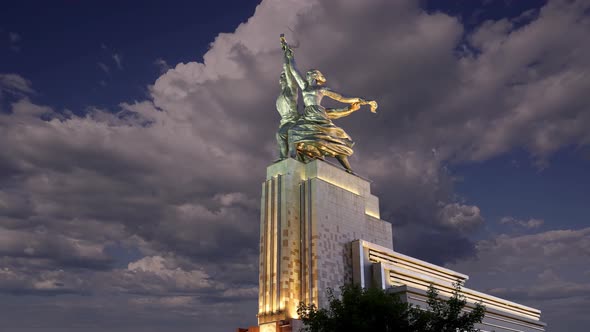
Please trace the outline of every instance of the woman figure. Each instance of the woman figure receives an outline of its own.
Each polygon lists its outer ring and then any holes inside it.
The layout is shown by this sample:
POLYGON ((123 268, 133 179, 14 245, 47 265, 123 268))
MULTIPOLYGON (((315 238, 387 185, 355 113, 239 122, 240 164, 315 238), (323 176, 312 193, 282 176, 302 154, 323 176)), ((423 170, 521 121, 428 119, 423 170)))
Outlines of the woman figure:
POLYGON ((335 157, 349 173, 353 173, 348 160, 353 153, 352 147, 354 143, 346 132, 333 124, 331 120, 346 116, 359 109, 361 105, 367 104, 371 105, 371 111, 375 112, 378 104, 374 101, 367 101, 361 98, 351 98, 345 97, 325 87, 326 79, 318 69, 308 70, 305 81, 295 66, 292 49, 282 40, 287 68, 301 89, 305 106, 303 114, 289 130, 289 155, 301 161, 308 159, 322 159, 326 156, 335 157), (337 101, 350 104, 347 108, 327 109, 320 105, 321 101, 324 95, 337 101))

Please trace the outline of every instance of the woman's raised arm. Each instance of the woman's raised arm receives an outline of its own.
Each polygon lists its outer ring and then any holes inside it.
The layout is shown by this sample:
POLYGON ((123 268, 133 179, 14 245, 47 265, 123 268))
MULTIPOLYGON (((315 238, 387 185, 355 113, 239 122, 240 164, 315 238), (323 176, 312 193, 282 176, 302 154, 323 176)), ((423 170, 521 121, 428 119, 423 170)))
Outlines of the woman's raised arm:
POLYGON ((352 104, 353 103, 362 103, 366 102, 364 99, 360 98, 345 97, 338 93, 328 89, 323 89, 323 94, 328 97, 339 102, 352 104))
POLYGON ((378 105, 376 101, 372 100, 369 101, 362 98, 358 98, 345 97, 336 92, 330 90, 325 87, 322 91, 323 95, 335 100, 344 103, 363 105, 370 105, 371 112, 376 113, 378 105))

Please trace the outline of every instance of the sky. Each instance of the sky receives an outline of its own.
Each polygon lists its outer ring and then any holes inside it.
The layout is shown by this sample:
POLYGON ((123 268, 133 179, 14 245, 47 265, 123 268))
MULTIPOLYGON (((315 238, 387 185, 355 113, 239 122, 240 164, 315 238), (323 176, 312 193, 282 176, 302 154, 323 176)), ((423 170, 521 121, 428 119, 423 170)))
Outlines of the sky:
POLYGON ((364 109, 336 121, 357 143, 350 163, 357 173, 372 180, 372 191, 380 198, 381 217, 393 224, 395 250, 470 275, 466 286, 542 310, 549 331, 583 332, 590 323, 590 174, 590 2, 558 0, 541 1, 285 0, 150 1, 140 2, 68 1, 5 2, 0 11, 0 311, 1 331, 226 331, 256 323, 259 203, 266 167, 278 157, 275 136, 280 118, 274 107, 282 58, 278 35, 283 32, 297 47, 294 51, 300 69, 319 68, 334 91, 379 101, 377 115, 364 109))

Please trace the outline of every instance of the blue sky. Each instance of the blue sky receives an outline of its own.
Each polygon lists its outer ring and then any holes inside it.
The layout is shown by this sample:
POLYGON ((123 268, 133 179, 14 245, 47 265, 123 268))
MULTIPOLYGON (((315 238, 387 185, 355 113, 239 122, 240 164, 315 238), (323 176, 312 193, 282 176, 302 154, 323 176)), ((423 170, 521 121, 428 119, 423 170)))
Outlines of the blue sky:
POLYGON ((200 61, 217 33, 232 31, 242 22, 252 15, 258 1, 223 0, 219 1, 206 1, 198 4, 193 1, 180 1, 165 4, 157 1, 146 1, 140 6, 130 3, 112 3, 71 1, 45 2, 28 1, 11 3, 1 12, 3 48, 0 58, 3 71, 16 71, 31 80, 39 91, 38 100, 62 108, 77 110, 89 105, 104 107, 116 105, 122 101, 146 98, 147 92, 146 86, 160 75, 160 68, 153 63, 160 58, 172 64, 195 60, 200 61), (19 41, 11 43, 20 51, 10 50, 9 32, 18 33, 19 41), (124 70, 119 69, 113 57, 116 53, 119 57, 124 70), (97 63, 103 63, 110 69, 108 74, 97 63))
POLYGON ((0 312, 10 312, 8 325, 26 332, 40 326, 62 331, 83 325, 89 331, 195 330, 220 331, 254 323, 257 297, 257 252, 260 186, 267 165, 277 158, 274 137, 279 118, 274 109, 281 63, 278 34, 301 44, 294 52, 301 68, 320 68, 334 90, 376 99, 381 104, 377 115, 361 112, 337 121, 356 140, 353 169, 373 181, 373 192, 380 197, 382 216, 394 225, 394 249, 472 275, 468 286, 538 308, 554 331, 583 331, 590 321, 578 308, 588 308, 590 263, 590 174, 590 98, 590 49, 585 42, 590 28, 590 6, 584 1, 495 1, 283 0, 223 0, 126 3, 69 1, 4 3, 0 16, 0 293, 0 312))
POLYGON ((564 223, 570 227, 584 227, 588 222, 587 211, 590 192, 587 185, 590 181, 590 176, 588 172, 589 160, 585 158, 583 152, 572 148, 566 148, 550 158, 549 165, 545 168, 540 168, 536 166, 526 152, 518 150, 497 158, 481 163, 470 164, 453 167, 453 173, 462 178, 457 184, 457 191, 471 201, 482 202, 478 204, 484 211, 489 211, 485 215, 488 220, 498 220, 505 216, 514 216, 520 219, 539 218, 545 221, 542 229, 559 229, 563 227, 564 223))

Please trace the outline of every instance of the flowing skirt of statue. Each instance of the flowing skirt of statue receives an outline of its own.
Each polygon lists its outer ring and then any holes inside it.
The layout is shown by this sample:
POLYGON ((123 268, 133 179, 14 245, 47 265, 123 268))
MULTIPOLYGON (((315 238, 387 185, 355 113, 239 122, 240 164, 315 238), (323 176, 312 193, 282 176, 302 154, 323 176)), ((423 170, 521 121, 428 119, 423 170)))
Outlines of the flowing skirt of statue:
POLYGON ((305 107, 303 116, 294 124, 289 131, 289 141, 293 143, 297 146, 297 150, 308 157, 315 158, 322 158, 325 156, 337 157, 335 156, 351 156, 353 153, 353 148, 354 143, 345 131, 339 127, 335 126, 329 118, 323 106, 317 105, 311 105, 305 107))

